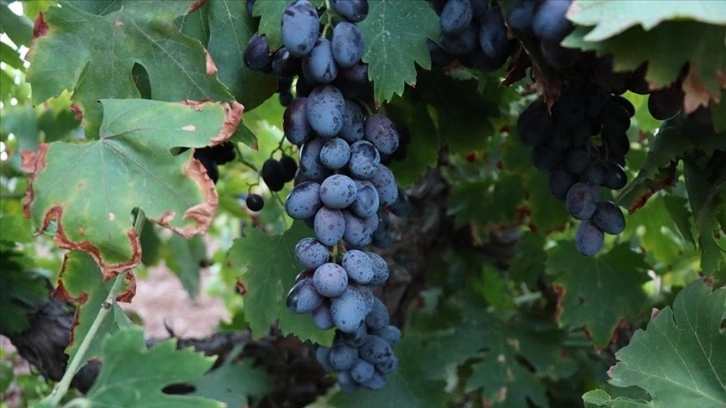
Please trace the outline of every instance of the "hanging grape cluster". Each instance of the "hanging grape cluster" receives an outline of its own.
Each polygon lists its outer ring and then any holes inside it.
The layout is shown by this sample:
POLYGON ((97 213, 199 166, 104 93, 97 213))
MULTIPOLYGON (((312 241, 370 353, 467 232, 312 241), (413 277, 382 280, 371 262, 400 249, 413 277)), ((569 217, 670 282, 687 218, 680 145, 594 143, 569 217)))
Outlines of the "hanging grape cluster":
MULTIPOLYGON (((295 247, 295 257, 304 269, 298 276, 287 297, 287 307, 295 313, 311 313, 314 323, 323 330, 337 328, 332 348, 318 348, 318 359, 329 372, 338 372, 338 382, 345 391, 358 388, 379 389, 385 384, 385 377, 398 366, 392 348, 400 336, 400 331, 389 323, 389 312, 371 289, 386 283, 389 275, 388 265, 381 256, 366 249, 370 244, 389 245, 387 206, 406 206, 391 170, 384 164, 396 152, 401 141, 397 127, 382 113, 373 114, 360 101, 370 94, 371 86, 367 78, 367 65, 361 61, 364 50, 364 37, 357 24, 367 16, 368 5, 366 0, 334 0, 330 2, 332 10, 319 10, 332 16, 333 24, 325 25, 321 33, 319 11, 307 0, 296 0, 285 8, 281 23, 282 47, 271 52, 264 36, 256 34, 252 37, 244 54, 244 62, 252 69, 276 73, 278 79, 280 102, 286 107, 283 118, 284 137, 299 149, 299 165, 294 176, 295 185, 285 201, 286 212, 293 219, 303 221, 313 228, 315 236, 300 240, 295 247), (290 89, 296 82, 295 93, 290 89)), ((290 173, 283 178, 284 156, 280 162, 270 159, 263 166, 262 177, 273 191, 279 191, 290 173)))

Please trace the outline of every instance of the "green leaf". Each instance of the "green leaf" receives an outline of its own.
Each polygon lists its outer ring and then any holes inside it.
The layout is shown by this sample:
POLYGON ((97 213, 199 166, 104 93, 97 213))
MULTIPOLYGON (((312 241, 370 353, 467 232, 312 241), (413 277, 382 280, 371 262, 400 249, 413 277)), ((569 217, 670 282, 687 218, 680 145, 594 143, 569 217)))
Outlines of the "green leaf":
POLYGON ((709 155, 717 150, 726 150, 726 135, 715 133, 710 125, 703 125, 694 120, 686 120, 680 123, 676 122, 668 122, 655 137, 653 143, 648 150, 646 160, 635 179, 624 189, 618 200, 619 204, 630 209, 637 209, 637 205, 642 196, 653 191, 659 178, 658 174, 661 170, 670 166, 672 162, 682 159, 687 153, 696 152, 700 154, 709 155))
POLYGON ((524 282, 531 286, 535 285, 538 278, 544 271, 544 266, 547 258, 547 254, 544 250, 545 240, 543 235, 530 233, 523 236, 523 238, 517 243, 513 258, 511 259, 508 270, 512 279, 524 282))
POLYGON ((169 250, 165 257, 166 264, 177 276, 192 299, 195 299, 199 295, 201 278, 200 269, 201 265, 207 258, 206 249, 206 245, 203 238, 198 235, 188 239, 177 235, 173 235, 168 242, 169 250))
POLYGON ((627 243, 617 245, 607 252, 597 257, 587 257, 579 254, 572 243, 558 245, 550 254, 545 267, 548 274, 557 276, 553 283, 560 293, 559 312, 557 318, 561 326, 575 328, 584 327, 590 332, 594 346, 603 347, 609 343, 612 334, 621 319, 636 316, 648 303, 641 286, 647 279, 646 271, 649 267, 642 255, 631 251, 627 243))
POLYGON ((439 136, 426 105, 418 101, 413 101, 408 98, 394 98, 394 101, 386 106, 387 114, 395 123, 402 123, 416 140, 401 148, 406 149, 405 160, 392 161, 390 167, 396 177, 397 184, 404 188, 411 186, 430 168, 434 168, 437 164, 440 145, 439 136))
POLYGON ((170 2, 128 2, 117 10, 103 16, 92 15, 82 11, 72 4, 63 2, 63 8, 51 8, 47 12, 48 33, 36 40, 30 57, 31 65, 28 71, 28 80, 33 88, 33 102, 39 103, 59 94, 65 89, 74 90, 72 99, 83 111, 86 136, 92 138, 97 136, 102 114, 101 106, 96 101, 102 98, 138 98, 140 94, 132 77, 133 66, 137 63, 143 66, 149 76, 151 88, 151 98, 164 101, 205 100, 229 101, 233 98, 213 74, 208 73, 204 47, 197 41, 182 34, 173 24, 173 19, 186 13, 193 0, 181 0, 170 2))
POLYGON ((726 288, 714 289, 702 279, 690 284, 678 294, 672 307, 666 307, 655 316, 645 330, 636 331, 630 343, 615 354, 619 361, 611 370, 611 384, 620 387, 638 386, 646 390, 651 396, 650 407, 677 407, 696 406, 700 408, 720 408, 726 405, 726 343, 726 336, 719 330, 726 315, 726 288))
POLYGON ((254 366, 254 359, 246 358, 239 362, 232 362, 239 353, 233 352, 223 365, 216 369, 207 373, 193 384, 195 390, 193 395, 209 398, 225 403, 228 408, 249 406, 248 397, 261 397, 275 389, 273 380, 264 368, 254 366))
POLYGON ((29 193, 32 199, 26 204, 36 227, 44 231, 52 219, 58 222, 56 241, 62 248, 81 249, 93 255, 106 276, 134 266, 140 261, 139 239, 132 226, 131 213, 134 208, 141 207, 149 219, 186 237, 207 230, 217 205, 216 191, 199 162, 192 158, 192 150, 172 157, 170 150, 178 146, 201 147, 226 140, 239 118, 239 105, 230 112, 228 107, 212 103, 188 106, 184 104, 144 100, 104 100, 105 117, 101 127, 101 140, 83 144, 57 142, 41 145, 33 163, 32 183, 29 193))
POLYGON ((395 93, 402 96, 405 84, 416 85, 416 70, 415 63, 427 70, 431 68, 431 60, 426 42, 427 38, 436 39, 439 34, 439 25, 438 18, 431 6, 426 1, 368 0, 369 12, 367 18, 358 24, 366 41, 363 61, 369 63, 368 74, 374 85, 374 96, 377 103, 390 101, 395 93))
MULTIPOLYGON (((684 64, 689 62, 689 72, 682 85, 686 95, 684 103, 687 112, 693 111, 698 105, 720 100, 721 90, 719 76, 726 68, 726 56, 723 52, 723 40, 726 35, 726 27, 686 20, 664 22, 650 30, 645 30, 639 26, 632 27, 616 36, 600 41, 587 40, 589 28, 579 27, 562 42, 564 46, 596 52, 598 56, 612 54, 614 71, 634 71, 644 62, 648 62, 646 79, 652 87, 663 88, 676 81, 684 64), (668 48, 661 45, 668 44, 668 48)), ((627 4, 637 10, 627 15, 634 16, 643 16, 648 15, 639 10, 640 4, 636 3, 627 4)), ((704 5, 707 2, 688 2, 704 5)), ((650 7, 661 5, 654 2, 650 7)))
MULTIPOLYGON (((80 344, 86 336, 109 293, 114 282, 114 278, 104 282, 99 268, 95 261, 88 254, 78 251, 71 251, 65 255, 61 269, 58 286, 54 294, 69 302, 75 303, 76 310, 69 344, 65 351, 71 361, 79 350, 80 344)), ((83 356, 84 361, 98 358, 102 353, 102 346, 105 338, 116 335, 120 329, 125 328, 125 321, 116 319, 116 317, 107 316, 101 324, 88 349, 83 356)), ((114 303, 114 316, 118 313, 124 314, 119 305, 114 303)))
POLYGON ((270 50, 277 49, 283 45, 280 31, 281 29, 281 23, 285 7, 292 1, 290 0, 280 0, 276 1, 256 1, 253 8, 253 16, 260 17, 258 32, 261 35, 265 34, 270 50))
POLYGON ((166 394, 161 390, 168 385, 197 381, 212 366, 213 360, 190 349, 176 350, 176 340, 172 339, 158 343, 150 349, 145 346, 142 329, 122 330, 106 340, 103 350, 101 370, 86 397, 92 406, 101 406, 111 408, 133 407, 144 408, 156 407, 203 408, 223 408, 224 404, 202 397, 166 394))
POLYGON ((726 163, 722 160, 726 156, 726 152, 717 152, 710 161, 716 160, 717 164, 716 169, 709 172, 707 168, 700 168, 693 158, 685 159, 684 174, 692 212, 695 216, 699 247, 701 251, 701 268, 706 275, 715 275, 721 282, 726 281, 726 237, 724 233, 726 226, 719 224, 719 214, 726 211, 726 163))
POLYGON ((4 33, 18 46, 23 45, 28 46, 33 38, 33 23, 25 16, 16 14, 10 9, 4 0, 0 5, 0 32, 4 33))
POLYGON ((279 320, 279 326, 284 334, 293 333, 302 340, 309 340, 321 344, 330 344, 334 334, 332 330, 323 331, 316 327, 309 315, 296 315, 286 308, 286 298, 296 276, 303 268, 295 259, 294 248, 299 240, 310 235, 311 231, 301 223, 294 223, 292 228, 280 235, 270 236, 254 228, 246 230, 246 236, 236 239, 228 253, 228 261, 232 267, 241 271, 240 281, 246 290, 245 301, 245 313, 255 338, 266 335, 272 325, 279 320))
MULTIPOLYGON (((249 40, 256 31, 254 19, 245 11, 245 2, 237 0, 216 0, 208 3, 210 32, 207 47, 218 69, 218 77, 229 89, 239 102, 243 104, 246 110, 252 110, 271 96, 277 88, 276 76, 250 70, 243 62, 242 58, 249 40)), ((267 2, 262 1, 258 3, 281 3, 279 2, 267 2)))
POLYGON ((583 400, 585 404, 585 408, 610 407, 615 408, 640 408, 651 407, 653 406, 646 401, 640 400, 634 400, 622 397, 613 400, 607 392, 598 388, 597 390, 589 391, 582 396, 583 400))
POLYGON ((388 408, 414 407, 421 408, 438 408, 446 406, 447 396, 444 390, 444 383, 440 381, 433 381, 427 378, 427 372, 421 368, 421 361, 423 356, 431 357, 423 348, 420 337, 415 335, 405 335, 397 346, 395 351, 399 360, 399 368, 388 376, 386 385, 383 389, 378 391, 360 390, 348 393, 338 392, 329 402, 332 407, 388 408))
POLYGON ((716 2, 702 1, 694 1, 681 3, 675 2, 643 2, 639 3, 625 2, 615 2, 603 0, 578 0, 568 11, 567 18, 578 25, 593 26, 590 32, 585 36, 585 40, 595 42, 605 40, 618 34, 633 26, 641 25, 647 32, 666 20, 692 19, 703 23, 718 24, 726 24, 726 9, 716 2))
POLYGON ((534 227, 534 231, 548 234, 565 227, 571 220, 570 216, 562 202, 553 197, 549 189, 548 173, 533 168, 533 172, 525 179, 524 184, 525 189, 529 196, 529 206, 531 211, 530 222, 530 228, 534 227))
MULTIPOLYGON (((14 250, 6 249, 4 245, 0 245, 0 308, 2 315, 0 322, 0 333, 4 335, 16 334, 27 328, 30 324, 25 313, 47 302, 50 290, 45 283, 45 277, 31 271, 32 264, 30 260, 14 250)), ((3 220, 3 232, 5 232, 5 224, 3 220)))
POLYGON ((663 200, 666 208, 674 224, 684 239, 689 242, 695 245, 696 242, 692 232, 691 214, 687 207, 687 199, 674 195, 664 195, 663 200))

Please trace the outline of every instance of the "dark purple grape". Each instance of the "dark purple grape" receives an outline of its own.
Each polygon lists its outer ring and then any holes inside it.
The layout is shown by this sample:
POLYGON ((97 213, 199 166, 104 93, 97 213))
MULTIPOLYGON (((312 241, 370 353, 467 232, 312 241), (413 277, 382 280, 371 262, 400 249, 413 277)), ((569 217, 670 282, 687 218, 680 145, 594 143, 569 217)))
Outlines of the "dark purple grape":
POLYGON ((568 171, 574 174, 582 174, 591 161, 591 156, 588 150, 583 148, 575 148, 577 149, 572 149, 567 153, 566 162, 566 167, 568 171))
POLYGON ((338 65, 344 68, 349 68, 353 66, 360 60, 363 55, 364 49, 364 40, 363 35, 358 26, 352 23, 342 22, 336 25, 333 31, 332 44, 332 51, 334 58, 338 65))
POLYGON ((271 157, 265 161, 262 168, 261 175, 263 180, 270 190, 274 192, 280 191, 284 186, 286 180, 285 171, 280 162, 271 157))
POLYGON ((442 33, 453 36, 460 34, 469 26, 472 21, 473 14, 470 0, 449 0, 444 6, 441 12, 440 19, 440 25, 442 33))
POLYGON ((531 29, 533 19, 536 5, 535 1, 527 0, 521 0, 510 9, 507 19, 508 24, 511 29, 516 32, 525 32, 531 29))
POLYGON ((624 231, 625 227, 625 220, 622 211, 614 203, 605 201, 597 203, 597 208, 591 220, 603 231, 609 234, 616 235, 624 231))
POLYGON ((597 208, 597 204, 599 199, 599 195, 595 187, 581 182, 578 182, 571 186, 566 197, 565 204, 568 211, 575 219, 582 220, 590 219, 597 208))
POLYGON ((671 87, 655 91, 650 94, 648 101, 648 109, 651 115, 656 119, 661 120, 665 120, 677 114, 681 109, 683 105, 684 94, 679 86, 671 86, 671 87))
POLYGON ((556 149, 546 145, 541 145, 536 147, 532 150, 531 157, 532 162, 536 169, 545 170, 549 170, 561 163, 565 158, 565 151, 558 149, 556 149))
POLYGON ((272 70, 279 76, 284 76, 291 77, 298 74, 300 69, 300 60, 290 54, 288 50, 284 47, 280 47, 275 53, 272 60, 272 70))
POLYGON ((299 0, 286 7, 282 16, 281 33, 283 44, 290 54, 297 57, 301 57, 307 55, 312 49, 319 35, 319 19, 316 8, 305 0, 299 0))
POLYGON ((286 302, 288 309, 295 313, 304 313, 311 312, 320 306, 323 302, 323 297, 318 294, 312 285, 312 278, 303 278, 291 288, 288 294, 286 302))
POLYGON ((304 75, 308 81, 315 83, 326 84, 331 82, 337 77, 337 66, 333 54, 331 42, 324 38, 319 38, 316 42, 313 48, 302 60, 302 68, 304 75))
POLYGON ((315 88, 310 94, 307 99, 306 108, 308 122, 313 130, 322 137, 332 137, 336 135, 341 131, 344 124, 343 115, 344 117, 345 103, 343 96, 337 88, 329 85, 322 85, 315 88))
POLYGON ((575 243, 577 250, 582 254, 588 256, 594 256, 602 247, 604 243, 604 236, 603 231, 598 228, 593 222, 587 220, 581 222, 576 232, 575 243))
POLYGON ((307 98, 303 97, 298 97, 289 104, 285 110, 283 117, 283 126, 284 134, 288 141, 296 146, 300 146, 311 138, 312 130, 307 120, 306 105, 307 98))
POLYGON ((543 144, 548 138, 553 128, 552 120, 544 103, 538 101, 528 106, 520 115, 517 124, 517 132, 522 143, 527 146, 532 147, 543 144))
POLYGON ((572 23, 566 17, 566 13, 572 1, 567 0, 549 0, 541 3, 534 14, 532 21, 532 29, 535 35, 543 40, 559 43, 563 40, 568 33, 572 30, 572 23))
POLYGON ((612 162, 607 162, 608 169, 604 185, 609 188, 613 190, 619 190, 623 188, 627 183, 627 176, 622 167, 616 163, 612 162))
POLYGON ((332 6, 336 13, 337 13, 348 21, 353 22, 360 22, 367 16, 369 8, 367 0, 331 0, 332 6))
POLYGON ((488 56, 495 59, 499 59, 503 56, 506 57, 509 53, 509 40, 507 37, 507 31, 501 9, 498 5, 485 11, 480 21, 479 36, 479 40, 482 51, 488 56))
POLYGON ((458 34, 446 34, 442 32, 439 41, 440 46, 449 53, 454 55, 461 56, 471 53, 479 48, 478 27, 476 23, 472 22, 465 30, 458 34))
POLYGON ((294 179, 297 168, 297 163, 291 156, 283 155, 280 159, 280 163, 284 170, 285 178, 286 182, 294 179))
POLYGON ((256 32, 250 39, 243 55, 243 61, 248 68, 255 71, 270 71, 273 57, 269 49, 266 37, 263 35, 258 35, 256 32))
POLYGON ((583 180, 591 185, 596 186, 603 185, 606 179, 608 168, 607 163, 601 160, 597 160, 590 163, 583 173, 583 180))
POLYGON ((256 212, 261 210, 264 206, 264 200, 260 195, 256 194, 251 194, 249 195, 248 195, 245 201, 247 206, 249 210, 256 212))
POLYGON ((577 181, 576 177, 571 173, 561 167, 553 168, 549 173, 549 180, 548 185, 550 193, 557 199, 564 200, 566 197, 570 187, 577 181))
POLYGON ((348 277, 344 269, 339 265, 335 263, 325 263, 317 268, 313 276, 312 281, 313 286, 319 295, 331 298, 341 295, 348 285, 348 277))
POLYGON ((315 216, 317 212, 323 205, 319 196, 320 184, 312 181, 305 181, 295 186, 286 199, 285 206, 287 214, 292 218, 298 220, 304 220, 315 216))

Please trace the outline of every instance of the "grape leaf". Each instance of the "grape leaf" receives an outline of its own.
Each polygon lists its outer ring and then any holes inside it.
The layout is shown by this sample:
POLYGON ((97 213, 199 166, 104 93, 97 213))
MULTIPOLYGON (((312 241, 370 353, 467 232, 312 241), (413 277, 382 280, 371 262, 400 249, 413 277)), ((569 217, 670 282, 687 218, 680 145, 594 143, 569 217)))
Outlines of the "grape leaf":
POLYGON ((195 299, 199 295, 201 278, 200 269, 202 262, 207 259, 206 246, 202 236, 196 236, 189 239, 176 235, 171 237, 167 243, 169 249, 165 254, 165 260, 167 265, 180 280, 191 299, 195 299))
POLYGON ((154 345, 150 350, 145 346, 142 329, 128 329, 119 332, 105 341, 103 349, 101 370, 86 397, 90 406, 101 406, 110 408, 135 407, 141 408, 156 407, 223 408, 224 404, 202 397, 166 394, 161 390, 168 385, 197 381, 212 365, 214 361, 190 349, 177 350, 174 338, 154 345))
POLYGON ((702 168, 690 157, 685 160, 684 172, 692 213, 694 214, 699 246, 701 253, 701 268, 705 274, 714 275, 721 281, 726 281, 726 239, 724 233, 726 226, 719 223, 719 214, 726 212, 726 163, 722 160, 726 156, 726 152, 719 152, 711 159, 716 159, 717 167, 712 175, 706 168, 702 168))
POLYGON ((726 349, 726 335, 720 332, 720 327, 726 316, 726 288, 713 289, 707 278, 695 281, 682 290, 675 299, 673 306, 664 308, 652 319, 645 330, 637 330, 629 344, 616 353, 618 363, 610 370, 611 384, 620 387, 636 386, 645 389, 651 397, 651 401, 640 401, 622 397, 612 399, 603 391, 598 392, 600 406, 646 406, 656 408, 695 406, 702 408, 720 408, 726 405, 726 349))
POLYGON ((363 61, 369 64, 368 75, 374 86, 374 96, 377 103, 390 101, 395 93, 402 96, 405 84, 416 85, 416 72, 415 63, 427 70, 431 68, 431 62, 426 40, 427 38, 436 39, 439 34, 439 23, 437 15, 427 2, 388 0, 368 0, 369 12, 367 17, 358 24, 366 41, 363 61))
POLYGON ((446 406, 447 396, 444 390, 445 383, 441 381, 433 381, 427 378, 428 372, 422 368, 422 356, 433 356, 425 353, 420 336, 411 334, 404 336, 394 350, 399 360, 399 368, 388 376, 386 386, 380 391, 371 391, 362 389, 354 392, 345 393, 341 392, 334 395, 329 402, 331 407, 389 408, 413 407, 422 408, 437 408, 446 406))
POLYGON ((8 6, 7 2, 3 1, 0 5, 0 32, 5 34, 17 45, 29 45, 33 37, 33 24, 26 16, 15 14, 8 6))
POLYGON ((316 327, 309 315, 297 315, 286 308, 286 298, 296 276, 304 268, 295 260, 294 247, 300 239, 311 235, 311 231, 301 223, 294 223, 292 228, 280 235, 272 236, 253 228, 246 230, 246 236, 236 239, 228 253, 228 261, 232 267, 241 271, 240 281, 245 289, 245 316, 250 323, 253 335, 257 338, 266 335, 272 324, 279 320, 279 326, 284 334, 293 333, 302 340, 309 340, 321 344, 330 344, 334 334, 332 330, 323 331, 316 327))
POLYGON ((192 395, 210 398, 225 403, 228 408, 249 406, 248 396, 261 397, 275 389, 272 379, 263 367, 254 367, 254 359, 246 358, 238 363, 233 362, 240 353, 233 351, 222 366, 207 373, 193 384, 195 390, 192 395))
POLYGON ((559 245, 551 252, 545 265, 546 273, 556 276, 554 284, 560 295, 557 319, 561 326, 574 328, 584 327, 590 332, 594 346, 603 347, 609 343, 612 334, 620 319, 637 315, 648 302, 641 286, 647 279, 646 271, 649 267, 643 256, 630 250, 628 243, 619 244, 606 253, 596 257, 587 257, 579 254, 572 243, 559 245))
MULTIPOLYGON (((277 87, 276 76, 250 70, 243 62, 243 55, 249 40, 256 30, 253 18, 246 13, 245 2, 237 0, 216 0, 207 3, 209 10, 209 22, 210 32, 207 47, 218 69, 218 77, 229 89, 239 102, 245 106, 246 110, 250 110, 261 104, 273 94, 277 87)), ((261 1, 257 3, 282 3, 261 1)), ((279 32, 279 21, 277 29, 279 32)))
POLYGON ((24 203, 26 213, 41 231, 47 229, 53 220, 57 221, 56 241, 62 248, 83 250, 93 256, 106 277, 134 266, 141 260, 139 239, 131 224, 131 212, 136 207, 141 207, 149 219, 186 237, 205 231, 211 222, 217 207, 217 192, 200 162, 192 158, 192 150, 172 157, 169 150, 178 146, 201 147, 226 141, 241 119, 241 105, 230 106, 213 103, 173 103, 145 100, 103 100, 104 114, 100 140, 82 144, 59 142, 41 145, 36 153, 28 152, 23 156, 24 168, 32 174, 24 203))
POLYGON ((28 80, 33 89, 33 102, 37 104, 61 93, 64 89, 73 90, 72 100, 81 108, 87 137, 96 138, 103 109, 96 101, 102 98, 139 98, 140 94, 132 77, 132 67, 138 62, 149 75, 152 99, 169 101, 180 101, 185 99, 231 101, 232 97, 214 75, 216 70, 199 42, 182 34, 172 23, 175 18, 188 12, 193 0, 180 1, 128 2, 117 10, 103 16, 97 16, 81 11, 72 3, 63 2, 61 8, 51 8, 46 12, 47 34, 34 40, 30 59, 31 65, 28 71, 28 80))
POLYGON ((639 206, 641 198, 654 190, 659 171, 670 166, 672 162, 682 159, 687 153, 694 152, 701 154, 709 155, 717 150, 726 150, 726 137, 722 134, 714 133, 712 126, 701 124, 694 120, 686 120, 679 124, 668 122, 655 137, 653 143, 648 150, 645 162, 636 176, 623 191, 618 200, 619 205, 629 208, 632 213, 639 206))
POLYGON ((402 124, 409 133, 416 136, 416 142, 401 143, 398 150, 405 149, 405 160, 396 160, 391 162, 390 167, 396 177, 397 184, 404 188, 411 186, 430 168, 434 168, 437 163, 440 144, 439 137, 430 114, 425 104, 418 101, 413 101, 409 98, 394 98, 394 101, 386 106, 386 113, 395 123, 402 124))
MULTIPOLYGON (((612 54, 614 71, 631 71, 637 69, 643 62, 648 62, 646 79, 652 88, 663 88, 676 81, 684 64, 689 62, 689 71, 683 82, 682 88, 685 93, 684 106, 686 113, 690 113, 712 101, 719 101, 723 82, 721 74, 726 68, 726 57, 723 52, 723 39, 726 35, 726 27, 695 22, 678 20, 665 22, 650 30, 646 31, 638 25, 614 37, 595 42, 586 39, 589 28, 579 27, 563 41, 563 45, 588 51, 595 51, 598 56, 612 54), (668 44, 668 48, 661 45, 668 44)), ((638 11, 632 15, 647 15, 638 11)))
POLYGON ((617 2, 602 0, 576 0, 568 10, 567 18, 578 25, 593 26, 591 31, 584 37, 585 40, 595 42, 605 40, 618 34, 633 26, 640 25, 647 31, 668 20, 692 19, 703 23, 726 24, 726 11, 721 3, 708 1, 676 2, 617 2))
POLYGON ((547 258, 547 254, 544 250, 545 242, 545 237, 541 234, 530 233, 525 235, 517 242, 515 251, 510 263, 508 270, 510 277, 514 280, 524 282, 531 286, 535 285, 538 278, 543 273, 543 266, 547 258))
MULTIPOLYGON (((29 324, 27 317, 27 311, 46 302, 50 291, 44 282, 44 278, 40 275, 31 271, 32 264, 30 260, 12 249, 14 243, 6 246, 4 241, 0 241, 0 310, 2 310, 2 317, 0 321, 0 333, 4 335, 16 334, 27 328, 29 324)), ((4 233, 6 224, 3 220, 2 224, 4 233)), ((2 239, 6 238, 5 233, 2 239)))
MULTIPOLYGON (((71 251, 64 256, 57 287, 54 292, 53 296, 72 303, 76 306, 69 344, 65 351, 71 361, 79 350, 80 343, 85 338, 113 285, 114 279, 104 281, 98 266, 91 256, 79 251, 71 251)), ((126 326, 124 321, 117 321, 115 317, 107 316, 102 323, 82 359, 87 360, 98 358, 102 353, 102 345, 105 338, 113 335, 126 326)), ((127 288, 129 292, 125 295, 132 295, 135 290, 135 283, 133 275, 126 275, 130 277, 127 288)), ((125 314, 118 304, 113 304, 114 313, 125 314)), ((122 293, 118 298, 124 298, 122 293)))

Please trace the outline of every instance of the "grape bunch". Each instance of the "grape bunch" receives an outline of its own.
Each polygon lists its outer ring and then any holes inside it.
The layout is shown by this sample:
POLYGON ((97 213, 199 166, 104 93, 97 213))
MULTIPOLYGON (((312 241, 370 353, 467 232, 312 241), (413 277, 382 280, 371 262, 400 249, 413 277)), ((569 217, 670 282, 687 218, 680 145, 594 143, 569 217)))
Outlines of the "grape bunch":
POLYGON ((617 235, 625 229, 625 220, 622 212, 614 203, 600 199, 598 186, 613 190, 623 189, 627 182, 627 176, 623 168, 630 146, 627 134, 634 111, 633 105, 623 97, 611 94, 591 84, 575 83, 565 89, 549 111, 544 103, 537 101, 527 107, 518 118, 517 130, 522 143, 532 148, 531 159, 534 166, 549 173, 549 190, 554 197, 564 201, 569 214, 581 221, 576 234, 576 246, 579 252, 588 256, 594 256, 602 247, 605 233, 617 235))
POLYGON ((438 43, 428 40, 429 51, 433 62, 438 65, 447 65, 457 59, 464 66, 487 72, 496 70, 506 62, 512 48, 512 43, 507 36, 507 31, 501 9, 498 5, 489 7, 486 0, 435 0, 432 5, 439 16, 441 32, 438 43))
MULTIPOLYGON (((281 23, 282 47, 271 53, 263 36, 255 34, 245 50, 244 62, 253 69, 275 72, 280 86, 280 102, 284 105, 283 128, 285 139, 299 148, 299 164, 294 175, 294 186, 285 201, 285 211, 292 219, 304 221, 313 229, 315 236, 302 239, 295 246, 295 256, 304 269, 298 276, 287 297, 287 307, 295 313, 311 313, 315 325, 324 330, 336 328, 336 343, 321 363, 329 371, 338 373, 338 382, 345 391, 361 387, 380 389, 385 383, 386 376, 398 366, 392 348, 401 332, 389 323, 388 311, 380 300, 374 296, 372 288, 383 285, 389 278, 388 263, 379 255, 366 249, 369 245, 390 246, 388 207, 393 206, 399 212, 405 212, 407 203, 386 163, 393 158, 401 142, 398 129, 388 117, 380 113, 373 114, 364 104, 373 89, 367 77, 367 65, 362 62, 365 40, 357 24, 368 15, 367 0, 331 0, 331 10, 317 9, 307 0, 296 0, 285 8, 281 23), (331 24, 324 27, 321 34, 320 13, 329 13, 331 24)), ((263 167, 261 175, 272 191, 282 189, 281 164, 270 158, 263 167)))

